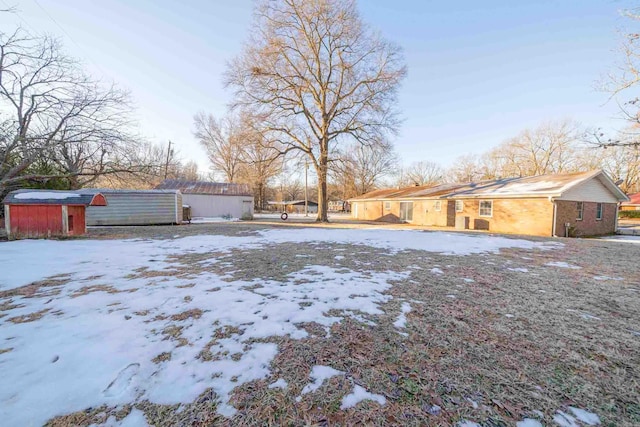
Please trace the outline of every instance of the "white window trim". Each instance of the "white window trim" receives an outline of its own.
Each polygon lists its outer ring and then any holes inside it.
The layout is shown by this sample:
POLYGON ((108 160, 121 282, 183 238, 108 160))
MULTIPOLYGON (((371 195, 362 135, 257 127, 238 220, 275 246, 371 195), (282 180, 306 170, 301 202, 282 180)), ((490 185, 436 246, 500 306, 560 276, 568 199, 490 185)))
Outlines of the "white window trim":
POLYGON ((579 215, 577 215, 576 221, 582 221, 584 217, 584 202, 576 202, 578 205, 578 203, 581 204, 581 209, 578 209, 579 215))
POLYGON ((602 203, 597 203, 596 206, 596 221, 602 221, 604 214, 604 204, 602 203), (598 205, 600 205, 600 217, 598 217, 598 205))
POLYGON ((479 201, 478 210, 479 208, 478 213, 479 217, 488 218, 492 218, 493 214, 493 200, 481 200, 479 201), (483 215, 481 212, 481 206, 482 202, 487 202, 491 203, 491 214, 489 215, 483 215))
POLYGON ((438 212, 440 212, 442 207, 441 204, 442 202, 438 200, 434 202, 434 210, 438 212))
POLYGON ((464 211, 464 201, 462 200, 456 200, 455 203, 455 212, 459 213, 464 211), (461 209, 458 209, 458 204, 462 205, 461 206, 461 209))

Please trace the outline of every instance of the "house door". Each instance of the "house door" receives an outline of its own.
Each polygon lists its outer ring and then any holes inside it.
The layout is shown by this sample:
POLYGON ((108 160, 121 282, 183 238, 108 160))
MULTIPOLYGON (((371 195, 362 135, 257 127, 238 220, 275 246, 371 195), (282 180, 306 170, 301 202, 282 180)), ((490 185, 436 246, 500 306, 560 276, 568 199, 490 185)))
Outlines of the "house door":
POLYGON ((400 202, 400 220, 403 221, 409 222, 413 221, 413 202, 400 202))

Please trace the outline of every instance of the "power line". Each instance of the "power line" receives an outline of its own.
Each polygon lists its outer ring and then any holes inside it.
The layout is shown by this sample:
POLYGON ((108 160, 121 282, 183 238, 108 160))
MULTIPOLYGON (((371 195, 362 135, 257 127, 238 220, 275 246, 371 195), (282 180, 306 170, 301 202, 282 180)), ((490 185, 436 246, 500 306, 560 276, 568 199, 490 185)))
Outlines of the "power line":
POLYGON ((35 34, 36 32, 21 15, 18 11, 17 7, 8 5, 5 0, 0 0, 4 5, 7 9, 9 13, 15 14, 22 23, 27 27, 35 34))
POLYGON ((34 2, 44 13, 63 33, 72 43, 76 45, 88 60, 102 72, 102 74, 106 76, 107 74, 101 67, 101 66, 94 61, 86 50, 71 37, 71 36, 48 12, 39 2, 38 0, 33 0, 34 2))

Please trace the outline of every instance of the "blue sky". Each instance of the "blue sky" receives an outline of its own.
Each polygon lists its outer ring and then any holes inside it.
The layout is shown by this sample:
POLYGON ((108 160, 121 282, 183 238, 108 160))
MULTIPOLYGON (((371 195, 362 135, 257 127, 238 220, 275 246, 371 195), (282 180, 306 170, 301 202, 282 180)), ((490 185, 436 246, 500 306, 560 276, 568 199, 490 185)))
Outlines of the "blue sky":
MULTIPOLYGON (((609 128, 620 126, 615 103, 606 103, 607 95, 596 90, 598 79, 614 68, 619 37, 616 31, 628 23, 618 12, 629 5, 628 1, 601 0, 471 1, 366 0, 358 3, 364 19, 388 38, 403 47, 409 71, 400 93, 399 105, 404 122, 394 145, 405 163, 421 160, 435 161, 449 167, 458 155, 481 153, 525 129, 549 120, 571 118, 589 126, 609 128)), ((193 115, 200 110, 222 115, 230 98, 230 92, 223 87, 222 78, 226 63, 240 51, 249 31, 253 1, 249 0, 218 1, 120 0, 89 1, 81 0, 18 0, 18 15, 0 14, 0 28, 5 30, 19 24, 32 32, 53 34, 61 38, 68 53, 82 60, 90 73, 107 81, 114 81, 132 93, 143 135, 156 142, 174 141, 184 159, 194 159, 204 171, 208 166, 204 152, 192 137, 193 115)), ((0 7, 15 4, 15 0, 0 0, 0 7)))

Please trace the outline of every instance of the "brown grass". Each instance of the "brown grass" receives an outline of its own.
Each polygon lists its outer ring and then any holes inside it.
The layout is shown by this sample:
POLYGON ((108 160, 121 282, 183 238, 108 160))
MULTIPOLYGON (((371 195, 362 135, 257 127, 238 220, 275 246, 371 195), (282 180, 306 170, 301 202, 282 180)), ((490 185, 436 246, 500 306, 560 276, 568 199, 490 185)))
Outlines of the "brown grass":
POLYGON ((9 321, 16 324, 20 323, 24 323, 36 321, 42 318, 46 313, 50 311, 50 309, 45 309, 25 315, 18 316, 7 319, 9 321))
MULTIPOLYGON (((239 412, 232 420, 216 415, 217 397, 210 389, 187 405, 159 405, 146 401, 134 403, 155 426, 262 425, 371 425, 448 426, 467 418, 486 426, 509 426, 542 410, 545 425, 550 425, 554 413, 571 405, 597 412, 606 426, 640 426, 640 338, 631 332, 640 329, 640 292, 631 291, 640 281, 636 260, 640 257, 640 248, 591 240, 566 240, 564 249, 551 251, 502 250, 501 254, 486 254, 458 257, 409 250, 390 257, 386 251, 374 248, 333 244, 311 245, 279 245, 259 250, 234 250, 225 255, 225 263, 198 263, 223 254, 187 254, 173 259, 179 268, 165 272, 136 271, 135 277, 187 277, 204 271, 231 276, 231 280, 287 280, 287 276, 311 263, 349 269, 368 275, 387 270, 411 272, 407 280, 397 281, 387 292, 394 298, 380 307, 384 313, 376 316, 360 314, 376 324, 370 325, 348 318, 332 326, 328 338, 324 327, 314 322, 298 325, 310 334, 307 338, 272 337, 254 342, 274 342, 280 351, 271 365, 271 377, 238 386, 230 399, 239 412), (309 373, 314 365, 327 365, 346 373, 326 381, 319 390, 296 399, 309 380, 309 373), (357 384, 388 399, 384 407, 367 400, 348 410, 340 410, 341 399, 357 384), (393 326, 403 302, 409 302, 413 310, 407 314, 407 329, 400 331, 393 326), (583 267, 579 271, 545 266, 551 261, 563 261, 583 267), (268 385, 281 377, 289 383, 287 389, 268 389, 268 385), (594 281, 595 275, 622 276, 624 281, 594 281), (437 264, 446 274, 434 275, 428 270, 437 264), (346 257, 336 263, 335 248, 346 257), (511 271, 507 268, 528 268, 528 273, 511 271), (582 317, 585 313, 600 317, 600 321, 582 317)), ((212 325, 211 341, 199 352, 198 360, 238 359, 241 354, 214 353, 218 340, 242 334, 242 329, 212 325)), ((201 318, 203 312, 195 308, 172 316, 159 314, 155 319, 176 322, 201 318)), ((168 325, 159 333, 180 345, 190 345, 182 335, 180 323, 168 325)), ((86 425, 98 421, 93 408, 83 419, 82 412, 70 414, 66 425, 86 425)), ((169 359, 172 353, 162 353, 153 359, 157 364, 169 359)), ((225 232, 237 235, 243 228, 231 226, 225 232)), ((339 310, 330 315, 345 316, 339 310)))

